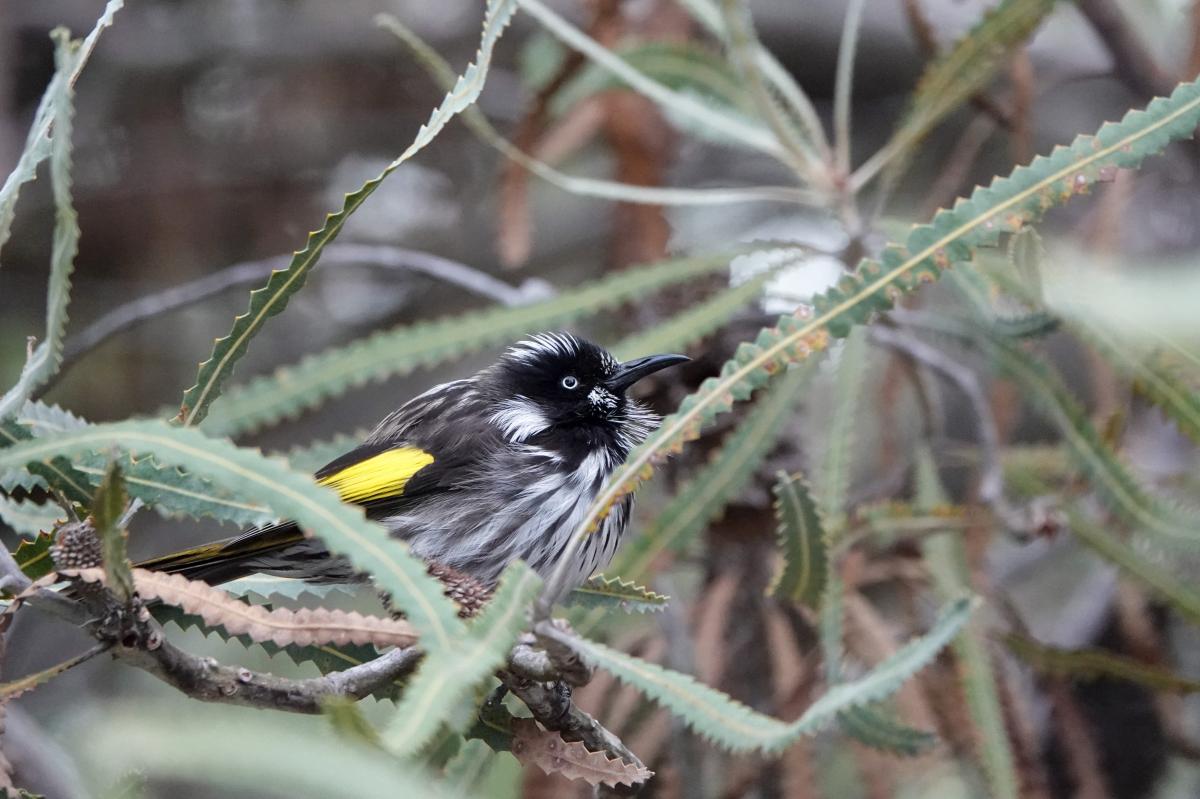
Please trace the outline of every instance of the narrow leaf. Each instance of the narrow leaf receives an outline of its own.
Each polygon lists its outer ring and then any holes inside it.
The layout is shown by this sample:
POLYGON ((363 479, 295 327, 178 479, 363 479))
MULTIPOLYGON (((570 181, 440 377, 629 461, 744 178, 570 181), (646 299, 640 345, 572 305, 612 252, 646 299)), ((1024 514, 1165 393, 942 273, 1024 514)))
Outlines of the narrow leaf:
POLYGON ((853 465, 859 460, 856 456, 858 415, 867 363, 868 347, 864 328, 855 328, 847 337, 836 362, 836 377, 832 400, 832 415, 829 421, 818 468, 813 469, 815 500, 822 513, 824 528, 831 546, 839 540, 846 524, 848 497, 853 477, 853 465))
POLYGON ((603 784, 612 787, 623 785, 631 787, 643 783, 654 774, 646 768, 626 763, 619 758, 610 758, 602 752, 591 752, 580 742, 566 742, 560 733, 542 729, 534 719, 518 718, 513 721, 514 736, 511 745, 512 754, 524 765, 534 765, 547 774, 560 774, 569 780, 582 780, 594 786, 603 784))
POLYGON ((52 529, 58 520, 64 516, 61 509, 50 503, 40 505, 31 501, 19 501, 0 495, 0 521, 19 534, 37 536, 43 531, 52 529))
POLYGON ((404 756, 415 752, 430 739, 445 720, 445 710, 458 704, 467 694, 504 664, 517 636, 528 625, 528 610, 542 583, 540 577, 519 560, 507 567, 491 600, 472 621, 465 634, 448 646, 428 653, 409 684, 394 720, 383 736, 386 747, 396 755, 404 756))
POLYGON ((34 539, 23 539, 12 554, 17 565, 26 576, 32 580, 37 580, 53 571, 53 563, 50 553, 50 549, 53 544, 53 534, 49 532, 38 533, 34 539))
MULTIPOLYGON (((180 575, 134 569, 131 576, 137 592, 143 599, 158 600, 175 606, 202 619, 208 627, 224 627, 231 635, 245 635, 257 642, 269 641, 280 647, 293 644, 304 646, 327 644, 342 645, 348 644, 407 647, 415 643, 416 635, 411 625, 404 621, 364 615, 357 612, 320 608, 292 610, 287 608, 268 608, 243 602, 227 592, 198 580, 190 580, 180 575)), ((62 574, 89 582, 101 582, 112 588, 102 569, 63 570, 62 574)))
POLYGON ((938 738, 934 733, 909 727, 899 722, 886 713, 873 706, 860 706, 847 709, 838 714, 838 722, 845 733, 866 746, 899 756, 913 757, 926 753, 937 744, 938 738))
POLYGON ((51 84, 49 106, 53 133, 50 142, 50 182, 55 211, 55 220, 50 261, 45 336, 32 350, 15 385, 0 398, 0 421, 8 418, 22 406, 30 394, 54 375, 60 362, 70 294, 70 279, 78 246, 80 232, 71 194, 72 140, 74 110, 72 86, 70 77, 81 57, 80 43, 71 41, 68 32, 57 28, 52 35, 55 40, 56 75, 51 84))
POLYGON ((489 68, 494 47, 513 16, 517 0, 488 0, 480 44, 476 57, 428 120, 420 129, 410 146, 377 176, 346 196, 341 210, 327 215, 324 226, 310 234, 304 248, 296 253, 288 267, 273 274, 265 286, 252 292, 248 312, 236 318, 229 334, 215 342, 212 354, 200 366, 195 385, 184 393, 177 421, 185 426, 202 422, 237 363, 245 353, 251 340, 262 328, 269 318, 283 311, 292 295, 302 287, 325 246, 340 233, 346 221, 391 173, 430 143, 453 117, 473 104, 481 92, 489 68))
POLYGON ((803 736, 813 733, 832 722, 840 712, 849 708, 880 701, 898 690, 902 683, 930 662, 967 621, 973 604, 971 600, 961 599, 947 605, 929 632, 910 642, 859 679, 837 685, 825 693, 794 722, 786 723, 759 713, 716 690, 698 683, 691 677, 630 656, 593 641, 562 635, 555 635, 573 648, 588 662, 603 668, 670 711, 699 735, 730 751, 750 751, 779 752, 803 736))
POLYGON ((1117 679, 1135 683, 1157 692, 1187 695, 1200 692, 1200 680, 1183 677, 1170 670, 1145 663, 1110 651, 1099 649, 1085 649, 1071 650, 1044 645, 1032 638, 1014 633, 1004 635, 1004 643, 1012 653, 1042 674, 1064 677, 1077 681, 1088 681, 1100 679, 1117 679))
POLYGON ((584 584, 571 592, 566 601, 568 605, 587 609, 598 608, 609 610, 634 611, 641 613, 665 609, 670 598, 637 584, 617 577, 609 578, 602 574, 597 574, 588 579, 584 584))
POLYGON ((813 608, 817 608, 825 586, 829 569, 825 535, 816 505, 801 474, 789 475, 780 471, 774 487, 777 534, 783 557, 782 567, 769 589, 769 593, 780 599, 798 602, 813 608))
POLYGON ((123 601, 128 601, 134 593, 134 579, 127 553, 127 532, 118 525, 128 502, 119 465, 114 461, 109 466, 91 505, 91 515, 95 532, 101 543, 104 584, 123 601))

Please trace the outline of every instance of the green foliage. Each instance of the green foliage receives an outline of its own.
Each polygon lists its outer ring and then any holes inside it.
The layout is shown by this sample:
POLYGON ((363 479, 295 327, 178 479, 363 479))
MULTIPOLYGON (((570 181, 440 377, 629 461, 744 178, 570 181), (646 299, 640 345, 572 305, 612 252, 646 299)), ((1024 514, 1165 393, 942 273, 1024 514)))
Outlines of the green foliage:
POLYGON ((38 504, 32 501, 17 501, 0 495, 0 521, 18 533, 36 536, 42 531, 51 529, 59 518, 63 518, 62 510, 51 504, 38 504))
POLYGON ((1010 652, 1042 674, 1062 677, 1081 682, 1102 679, 1116 679, 1132 682, 1158 692, 1188 695, 1200 692, 1200 680, 1183 677, 1168 669, 1148 664, 1110 651, 1099 649, 1068 650, 1044 645, 1032 638, 1009 632, 1003 639, 1010 652))
POLYGON ((49 532, 42 532, 32 539, 22 539, 13 554, 15 561, 24 574, 32 580, 38 579, 53 571, 53 563, 50 554, 50 549, 53 543, 53 535, 49 532))
POLYGON ((91 516, 96 534, 100 540, 103 565, 105 573, 105 585, 121 599, 128 601, 135 591, 131 568, 127 553, 127 532, 119 525, 128 502, 120 466, 114 461, 109 466, 91 504, 91 516))
POLYGON ((867 364, 867 342, 864 329, 856 329, 848 336, 837 360, 837 371, 832 403, 833 407, 819 467, 814 470, 815 500, 823 515, 825 532, 830 546, 836 544, 846 524, 848 496, 853 476, 852 471, 856 458, 858 414, 867 364))
POLYGON ((677 259, 625 271, 535 304, 486 310, 376 333, 351 344, 306 357, 294 365, 280 368, 274 375, 258 378, 226 393, 204 426, 212 434, 236 436, 301 412, 356 386, 409 373, 420 367, 429 367, 524 335, 532 331, 570 324, 590 314, 636 299, 659 289, 723 270, 736 251, 719 255, 677 259))
POLYGON ((528 623, 527 611, 542 584, 540 577, 518 560, 507 567, 494 596, 461 636, 449 646, 428 652, 410 683, 393 722, 384 734, 385 745, 392 752, 401 755, 413 754, 432 738, 443 721, 445 709, 457 705, 466 695, 503 665, 517 636, 528 623))
POLYGON ((763 459, 775 445, 787 419, 793 412, 800 393, 811 377, 812 368, 794 370, 778 378, 778 383, 763 396, 739 426, 725 440, 706 466, 676 494, 638 538, 625 546, 609 568, 611 573, 632 578, 645 574, 652 562, 664 551, 680 551, 722 513, 724 508, 746 485, 763 459))
POLYGON ((970 260, 973 248, 994 243, 1002 232, 1013 232, 1040 217, 1049 208, 1087 191, 1098 180, 1110 178, 1116 168, 1131 168, 1173 140, 1191 135, 1200 120, 1200 80, 1181 84, 1169 98, 1157 98, 1143 111, 1132 111, 1119 123, 1108 123, 1094 136, 1081 136, 1069 147, 1061 147, 985 187, 977 188, 968 199, 938 213, 930 224, 913 227, 904 246, 889 244, 878 261, 865 259, 853 275, 848 275, 814 301, 815 315, 804 312, 782 317, 775 327, 763 329, 753 343, 745 341, 717 378, 706 380, 627 462, 599 496, 579 530, 590 530, 614 503, 648 477, 652 465, 681 450, 684 444, 698 437, 704 425, 765 384, 771 374, 826 347, 831 337, 845 337, 854 325, 866 322, 873 314, 891 307, 897 298, 923 284, 936 280, 945 267, 970 260))
POLYGON ((223 787, 228 795, 245 795, 269 790, 295 797, 344 797, 354 799, 369 796, 403 795, 447 799, 456 795, 444 792, 433 778, 414 763, 398 760, 384 751, 350 738, 336 735, 325 721, 231 708, 189 706, 187 724, 181 724, 178 705, 107 709, 102 713, 106 735, 89 735, 82 731, 91 725, 80 725, 75 748, 84 753, 94 785, 112 782, 132 768, 154 778, 191 781, 223 787))
POLYGON ((959 599, 946 606, 928 633, 912 641, 860 678, 834 686, 811 705, 799 719, 788 724, 759 713, 716 690, 698 683, 691 677, 630 656, 593 641, 577 638, 568 641, 585 660, 609 671, 620 680, 636 688, 650 699, 668 709, 696 733, 715 744, 732 751, 780 752, 804 735, 813 734, 833 721, 842 710, 879 701, 894 693, 904 681, 929 663, 954 636, 968 619, 972 605, 971 599, 959 599))
POLYGON ((405 545, 390 538, 383 528, 364 519, 361 509, 344 506, 332 490, 318 486, 308 477, 292 472, 280 463, 263 457, 260 453, 208 438, 193 430, 172 427, 158 422, 122 422, 102 424, 17 444, 0 451, 0 471, 53 456, 69 456, 98 449, 117 449, 154 456, 161 463, 181 466, 200 477, 260 498, 282 517, 294 519, 306 530, 319 530, 323 542, 333 551, 345 555, 355 567, 373 575, 381 589, 389 591, 396 606, 405 611, 430 652, 448 647, 466 633, 452 603, 442 595, 440 584, 426 574, 424 565, 410 555, 405 545))
POLYGON ((195 385, 184 393, 177 421, 184 425, 198 424, 207 416, 210 406, 217 398, 236 364, 246 352, 251 339, 261 330, 269 318, 282 312, 290 299, 304 284, 326 245, 335 239, 349 218, 392 172, 431 142, 454 116, 473 104, 482 90, 495 45, 515 12, 516 0, 489 0, 485 14, 481 44, 474 63, 470 65, 406 150, 386 167, 381 173, 354 192, 347 194, 341 209, 328 215, 323 226, 309 235, 305 247, 296 253, 286 269, 274 272, 265 286, 252 292, 248 312, 236 318, 229 334, 217 340, 209 359, 201 364, 195 385))
MULTIPOLYGON (((968 623, 952 645, 959 664, 959 671, 968 710, 977 733, 979 754, 992 796, 1004 799, 1016 799, 1020 794, 1020 781, 1008 736, 998 682, 999 677, 993 664, 986 631, 980 618, 968 623)), ((923 543, 923 554, 938 592, 944 597, 960 595, 971 586, 965 543, 960 533, 949 532, 927 538, 923 543)), ((918 452, 916 471, 917 503, 927 509, 946 504, 947 499, 930 452, 926 447, 918 452)))
POLYGON ((912 147, 949 114, 972 96, 986 87, 1014 50, 1028 39, 1055 5, 1055 0, 1003 0, 985 14, 982 20, 954 45, 949 52, 930 62, 918 82, 906 112, 888 144, 879 150, 855 175, 860 185, 889 161, 899 158, 901 162, 892 164, 894 179, 912 147))
POLYGON ((938 743, 938 737, 930 732, 909 727, 897 721, 889 714, 874 706, 867 705, 848 708, 838 713, 838 722, 843 732, 863 744, 879 750, 903 757, 913 757, 926 753, 938 743))
POLYGON ((80 232, 71 196, 71 177, 72 127, 74 112, 72 87, 70 78, 82 56, 79 42, 72 42, 64 29, 54 31, 56 72, 47 95, 50 115, 49 123, 53 131, 49 145, 50 180, 55 210, 55 222, 50 262, 45 339, 30 350, 27 360, 17 381, 0 399, 0 421, 8 418, 21 406, 34 390, 51 378, 57 370, 60 361, 70 293, 70 277, 78 247, 80 232))
POLYGON ((582 586, 573 590, 567 598, 567 602, 570 606, 588 609, 598 608, 642 613, 664 609, 669 601, 668 597, 632 582, 616 577, 609 578, 602 574, 597 574, 588 579, 582 586))
POLYGON ((774 488, 778 538, 783 558, 783 564, 768 591, 778 598, 798 602, 812 608, 817 608, 827 580, 829 568, 826 536, 816 504, 802 476, 779 472, 774 488))

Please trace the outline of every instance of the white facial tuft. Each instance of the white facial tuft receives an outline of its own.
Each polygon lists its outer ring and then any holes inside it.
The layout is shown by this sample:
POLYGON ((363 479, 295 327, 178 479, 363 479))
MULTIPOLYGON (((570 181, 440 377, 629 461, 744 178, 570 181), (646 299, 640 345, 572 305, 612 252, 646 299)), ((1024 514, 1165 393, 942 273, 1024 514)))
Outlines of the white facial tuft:
POLYGON ((591 389, 587 398, 589 403, 598 410, 609 412, 615 409, 619 402, 616 396, 602 386, 597 385, 591 389))
POLYGON ((516 397, 502 402, 490 421, 499 428, 503 435, 514 443, 520 443, 550 428, 551 424, 535 403, 525 397, 516 397))

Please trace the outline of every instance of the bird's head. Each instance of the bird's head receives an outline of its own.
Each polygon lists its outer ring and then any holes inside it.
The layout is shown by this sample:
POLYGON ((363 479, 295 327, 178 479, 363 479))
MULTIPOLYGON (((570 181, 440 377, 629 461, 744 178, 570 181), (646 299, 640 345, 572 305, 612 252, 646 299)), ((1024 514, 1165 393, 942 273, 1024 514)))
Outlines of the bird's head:
POLYGON ((506 352, 491 372, 491 382, 497 409, 492 419, 506 437, 514 441, 526 441, 555 430, 580 430, 586 433, 593 428, 615 428, 614 433, 640 441, 653 425, 655 417, 625 395, 626 390, 640 379, 667 367, 687 361, 688 357, 679 355, 657 355, 621 362, 601 347, 568 333, 542 333, 517 343, 506 352), (643 429, 619 429, 623 426, 643 429))

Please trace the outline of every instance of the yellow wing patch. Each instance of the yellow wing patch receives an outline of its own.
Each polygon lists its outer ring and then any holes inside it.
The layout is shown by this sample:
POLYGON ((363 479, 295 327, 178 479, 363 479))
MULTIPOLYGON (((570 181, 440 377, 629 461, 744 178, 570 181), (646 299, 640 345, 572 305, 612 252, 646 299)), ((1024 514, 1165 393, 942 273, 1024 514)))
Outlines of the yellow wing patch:
POLYGON ((343 501, 359 503, 402 495, 407 482, 421 469, 434 461, 434 456, 420 449, 413 447, 402 447, 380 453, 319 479, 318 483, 332 488, 339 493, 343 501))

